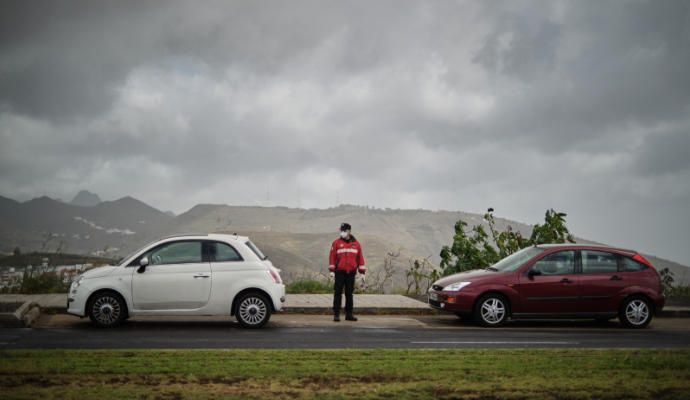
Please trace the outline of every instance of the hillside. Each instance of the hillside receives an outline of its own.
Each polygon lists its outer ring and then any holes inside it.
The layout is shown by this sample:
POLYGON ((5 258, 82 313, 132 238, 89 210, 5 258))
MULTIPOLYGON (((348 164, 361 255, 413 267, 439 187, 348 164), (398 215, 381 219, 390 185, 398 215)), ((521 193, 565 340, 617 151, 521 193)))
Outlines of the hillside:
MULTIPOLYGON (((374 274, 380 270, 388 253, 400 253, 395 262, 398 271, 394 279, 396 286, 402 286, 405 280, 404 273, 413 258, 427 258, 436 265, 440 262, 439 253, 442 246, 451 243, 455 221, 461 219, 472 225, 483 223, 481 215, 462 212, 417 210, 394 210, 345 205, 328 209, 301 209, 281 207, 262 207, 201 204, 178 216, 162 212, 136 199, 129 197, 85 207, 67 204, 45 197, 21 203, 0 196, 0 251, 8 253, 17 245, 25 252, 35 250, 54 251, 59 247, 64 252, 114 257, 122 256, 150 241, 162 236, 177 233, 233 232, 251 236, 277 266, 283 269, 286 279, 324 274, 330 242, 337 237, 337 230, 341 222, 346 221, 352 224, 355 234, 363 244, 368 266, 374 274)), ((668 267, 675 273, 676 281, 690 285, 690 268, 658 257, 647 256, 659 269, 668 267)), ((498 218, 496 222, 499 230, 508 225, 528 236, 532 230, 530 225, 498 218)), ((582 242, 591 242, 585 239, 577 239, 582 242)))

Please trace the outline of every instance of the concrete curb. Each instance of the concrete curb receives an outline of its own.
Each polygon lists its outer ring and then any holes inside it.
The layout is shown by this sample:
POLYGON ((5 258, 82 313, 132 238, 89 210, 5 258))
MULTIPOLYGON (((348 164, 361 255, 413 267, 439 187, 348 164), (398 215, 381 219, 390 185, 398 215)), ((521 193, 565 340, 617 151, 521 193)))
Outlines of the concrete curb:
MULTIPOLYGON (((414 308, 383 308, 361 307, 354 307, 354 314, 371 315, 432 315, 437 314, 436 310, 430 308, 426 309, 414 308)), ((332 315, 333 313, 332 309, 328 307, 309 307, 307 308, 292 307, 288 308, 284 308, 280 313, 283 314, 302 314, 325 315, 332 315)), ((345 314, 344 308, 340 314, 345 314)))
POLYGON ((670 308, 666 308, 656 315, 657 317, 672 318, 690 318, 690 308, 682 307, 684 308, 676 308, 672 307, 670 308))
POLYGON ((0 313, 0 327, 14 328, 23 327, 31 327, 41 314, 41 310, 38 304, 32 301, 27 301, 22 304, 13 312, 8 312, 0 313))

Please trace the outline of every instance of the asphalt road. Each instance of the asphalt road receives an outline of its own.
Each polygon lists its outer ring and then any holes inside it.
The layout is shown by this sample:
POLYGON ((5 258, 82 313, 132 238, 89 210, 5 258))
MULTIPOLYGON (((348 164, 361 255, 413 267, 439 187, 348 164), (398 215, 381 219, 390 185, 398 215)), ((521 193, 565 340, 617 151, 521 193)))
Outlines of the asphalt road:
POLYGON ((690 318, 657 319, 646 330, 626 330, 616 322, 601 324, 584 321, 533 321, 513 322, 501 328, 480 328, 451 316, 362 316, 358 322, 333 323, 328 316, 290 315, 276 315, 265 328, 258 330, 244 330, 229 318, 178 318, 174 319, 142 318, 131 320, 116 329, 104 330, 92 327, 87 320, 64 315, 43 316, 36 328, 0 329, 0 349, 35 348, 275 348, 299 349, 310 348, 649 348, 690 347, 690 318))

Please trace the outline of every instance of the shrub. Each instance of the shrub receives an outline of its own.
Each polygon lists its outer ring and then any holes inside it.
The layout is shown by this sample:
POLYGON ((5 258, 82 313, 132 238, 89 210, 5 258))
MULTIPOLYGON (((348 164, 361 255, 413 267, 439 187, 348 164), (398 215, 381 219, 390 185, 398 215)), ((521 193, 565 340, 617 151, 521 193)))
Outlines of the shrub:
POLYGON ((327 283, 311 279, 307 279, 301 280, 294 281, 286 285, 286 292, 289 294, 319 294, 332 293, 333 289, 332 284, 327 283))

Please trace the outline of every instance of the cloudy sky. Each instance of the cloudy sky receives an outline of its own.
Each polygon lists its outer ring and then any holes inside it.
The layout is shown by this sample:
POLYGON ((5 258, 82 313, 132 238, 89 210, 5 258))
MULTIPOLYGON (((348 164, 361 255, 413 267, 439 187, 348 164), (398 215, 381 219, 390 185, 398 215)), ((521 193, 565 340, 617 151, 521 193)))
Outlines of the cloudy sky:
POLYGON ((43 195, 70 200, 79 189, 88 189, 109 200, 130 194, 160 209, 182 212, 198 203, 262 204, 325 208, 340 202, 381 207, 443 209, 481 212, 491 205, 501 217, 536 223, 550 206, 568 213, 571 230, 581 237, 639 249, 688 264, 690 253, 690 1, 519 1, 393 1, 188 2, 4 1, 0 4, 0 195, 21 200, 43 195))

